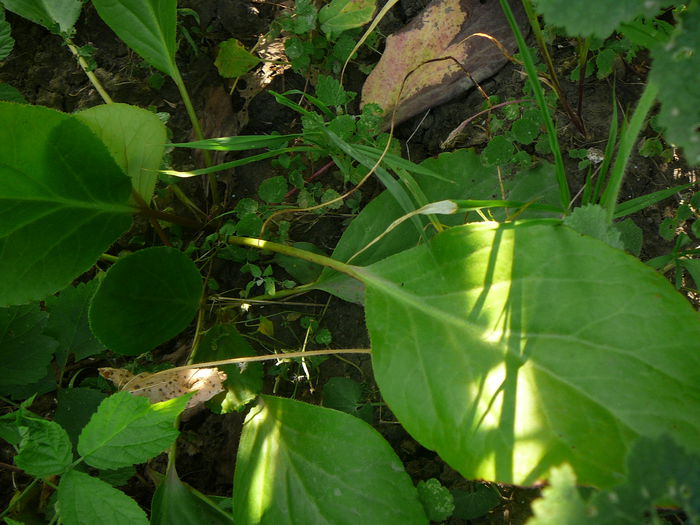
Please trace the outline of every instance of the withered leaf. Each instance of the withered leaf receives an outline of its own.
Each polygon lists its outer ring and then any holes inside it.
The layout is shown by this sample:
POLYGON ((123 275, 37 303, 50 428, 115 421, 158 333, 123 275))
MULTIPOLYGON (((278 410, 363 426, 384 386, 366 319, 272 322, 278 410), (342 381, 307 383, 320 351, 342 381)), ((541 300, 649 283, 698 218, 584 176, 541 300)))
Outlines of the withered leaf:
POLYGON ((111 382, 121 390, 125 390, 133 394, 146 397, 153 403, 165 401, 192 392, 196 392, 194 396, 189 400, 187 408, 191 408, 205 402, 224 390, 222 383, 227 376, 216 368, 182 369, 165 370, 155 373, 146 372, 136 375, 127 370, 106 367, 99 370, 100 375, 111 382))
MULTIPOLYGON (((434 0, 403 29, 387 38, 385 50, 379 62, 365 82, 362 94, 362 104, 375 103, 384 108, 386 124, 391 120, 392 112, 400 96, 395 118, 395 125, 413 116, 445 102, 466 91, 474 85, 472 80, 479 82, 493 75, 506 64, 507 59, 499 48, 490 40, 482 36, 470 36, 479 33, 486 34, 500 42, 510 54, 516 49, 516 43, 498 0, 434 0), (446 57, 453 59, 430 62, 425 62, 446 57)), ((527 18, 520 2, 511 1, 511 6, 522 30, 527 27, 527 18)))

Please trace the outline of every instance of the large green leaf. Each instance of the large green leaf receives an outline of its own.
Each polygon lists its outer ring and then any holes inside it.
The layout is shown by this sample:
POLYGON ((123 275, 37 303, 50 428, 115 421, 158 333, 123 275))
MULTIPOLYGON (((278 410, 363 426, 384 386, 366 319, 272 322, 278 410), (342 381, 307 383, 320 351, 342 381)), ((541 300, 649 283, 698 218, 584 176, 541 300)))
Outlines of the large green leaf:
POLYGON ((172 77, 178 76, 175 60, 176 44, 176 18, 177 0, 93 0, 92 2, 100 16, 117 35, 123 41, 154 67, 172 77))
POLYGON ((76 114, 77 118, 86 124, 105 144, 117 163, 132 180, 133 187, 147 203, 151 201, 164 151, 166 139, 166 128, 162 121, 152 112, 126 104, 107 104, 93 107, 76 114))
POLYGON ((103 469, 116 469, 147 461, 165 450, 177 437, 179 433, 175 426, 175 420, 184 409, 190 396, 184 396, 152 405, 147 398, 133 395, 123 390, 102 401, 98 408, 80 434, 77 450, 89 465, 103 469))
POLYGON ((517 224, 480 223, 454 228, 436 236, 430 243, 396 255, 367 268, 358 268, 366 287, 366 316, 372 344, 375 376, 387 403, 407 430, 423 445, 438 452, 450 465, 467 477, 523 484, 533 483, 545 475, 551 466, 567 461, 574 467, 581 483, 606 486, 623 479, 625 453, 636 435, 652 436, 665 431, 692 450, 699 450, 700 414, 700 326, 696 312, 661 276, 631 256, 559 224, 537 221, 517 224))
POLYGON ((688 517, 687 523, 700 523, 700 456, 689 454, 665 435, 658 439, 641 438, 634 446, 627 459, 628 478, 625 483, 608 490, 595 493, 588 501, 584 500, 576 485, 576 476, 568 465, 553 469, 550 481, 551 486, 543 491, 543 498, 533 503, 534 518, 527 522, 528 525, 548 525, 556 523, 599 525, 635 525, 649 522, 647 518, 656 514, 656 505, 681 507, 688 517))
POLYGON ((2 0, 1 4, 7 9, 19 15, 45 27, 55 32, 68 33, 73 27, 78 18, 82 5, 81 0, 2 0))
POLYGON ((685 157, 690 164, 696 165, 700 164, 700 94, 697 88, 700 83, 700 5, 696 2, 681 18, 679 26, 674 31, 670 42, 653 50, 654 60, 649 82, 655 82, 659 87, 658 97, 662 104, 659 119, 660 123, 666 127, 666 138, 684 149, 685 157))
POLYGON ((427 522, 416 492, 400 461, 386 441, 367 423, 347 414, 288 399, 262 396, 260 405, 252 410, 246 421, 238 452, 234 482, 234 520, 237 525, 260 524, 305 524, 354 525, 359 524, 406 525, 427 522))
POLYGON ((88 524, 115 525, 147 525, 149 521, 145 513, 135 501, 116 488, 99 479, 84 473, 72 470, 62 476, 58 489, 58 505, 61 522, 66 525, 83 525, 88 524))
POLYGON ((136 355, 151 350, 184 330, 196 314, 201 294, 202 281, 198 270, 192 261, 180 251, 167 247, 155 247, 142 250, 125 257, 112 266, 96 291, 89 309, 90 325, 94 334, 112 351, 123 354, 136 355))
POLYGON ((641 15, 654 15, 665 4, 658 0, 641 1, 637 0, 619 0, 611 2, 607 0, 538 0, 536 4, 537 10, 543 14, 547 23, 564 27, 570 36, 595 36, 606 39, 622 22, 628 22, 641 15))
POLYGON ((105 147, 86 126, 66 114, 41 107, 0 102, 0 233, 0 306, 37 300, 66 286, 76 277, 91 267, 97 259, 130 225, 132 209, 127 205, 130 192, 130 182, 114 161, 105 147))

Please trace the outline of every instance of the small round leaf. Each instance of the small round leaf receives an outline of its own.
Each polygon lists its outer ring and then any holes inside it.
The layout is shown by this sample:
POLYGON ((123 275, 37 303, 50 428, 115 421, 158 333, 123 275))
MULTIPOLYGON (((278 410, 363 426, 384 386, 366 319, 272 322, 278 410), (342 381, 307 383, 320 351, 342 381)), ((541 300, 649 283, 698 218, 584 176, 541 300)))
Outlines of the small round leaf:
POLYGON ((196 313, 201 293, 202 281, 198 270, 192 261, 178 250, 167 247, 157 247, 139 251, 120 260, 108 272, 95 294, 90 307, 89 316, 92 331, 105 345, 115 352, 128 355, 136 355, 151 350, 161 343, 173 337, 186 328, 196 313))

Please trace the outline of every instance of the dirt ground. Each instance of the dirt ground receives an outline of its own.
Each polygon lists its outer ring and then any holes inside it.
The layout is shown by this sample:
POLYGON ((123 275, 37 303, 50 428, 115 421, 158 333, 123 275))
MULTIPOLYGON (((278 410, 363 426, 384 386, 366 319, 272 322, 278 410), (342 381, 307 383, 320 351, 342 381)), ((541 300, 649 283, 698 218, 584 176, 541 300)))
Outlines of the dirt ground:
MULTIPOLYGON (((195 9, 201 19, 197 53, 182 40, 177 59, 209 137, 295 131, 300 126, 294 113, 278 104, 264 91, 249 100, 237 93, 228 97, 229 81, 222 79, 213 64, 218 42, 234 37, 250 48, 280 10, 279 5, 269 2, 217 0, 182 0, 179 7, 195 9), (239 118, 247 103, 247 119, 239 118)), ((7 12, 16 42, 12 55, 0 65, 0 80, 12 84, 32 103, 71 112, 103 103, 58 37, 7 12)), ((114 100, 171 113, 169 124, 175 143, 191 139, 189 122, 174 84, 167 79, 158 90, 148 86, 151 70, 104 25, 90 4, 86 5, 77 27, 76 43, 96 46, 97 74, 114 100)), ((183 423, 178 469, 182 479, 204 493, 230 497, 237 445, 244 414, 215 415, 203 412, 183 423)), ((590 136, 584 137, 574 131, 561 114, 557 118, 563 128, 564 149, 596 147, 603 149, 607 136, 614 88, 618 107, 631 112, 641 91, 648 62, 642 55, 632 64, 622 64, 615 79, 588 79, 585 84, 583 115, 590 136)), ((484 98, 475 89, 398 127, 396 133, 410 159, 416 162, 440 153, 439 145, 458 124, 479 110, 484 98)), ((479 483, 462 479, 434 453, 414 442, 386 409, 376 412, 376 427, 392 445, 415 482, 435 477, 449 488, 472 489, 479 483)), ((322 322, 333 334, 333 346, 348 348, 369 347, 362 308, 316 292, 295 300, 321 306, 295 306, 304 315, 322 316, 322 322)), ((372 380, 369 357, 328 359, 315 370, 312 383, 288 381, 278 385, 279 393, 320 404, 324 382, 332 376, 351 377, 367 385, 372 401, 381 401, 372 380)), ((681 167, 633 155, 621 197, 631 198, 685 182, 674 177, 674 169, 681 167)), ((523 524, 529 515, 530 504, 538 490, 499 486, 503 503, 486 517, 469 521, 451 519, 450 524, 523 524)), ((330 253, 349 217, 331 213, 309 220, 301 218, 293 226, 289 237, 313 242, 330 253)), ((659 237, 658 226, 664 216, 677 207, 679 197, 673 197, 632 217, 644 231, 643 260, 669 252, 673 244, 659 237)), ((255 195, 259 181, 276 174, 268 162, 243 167, 224 175, 229 208, 240 198, 255 195)), ((502 99, 522 95, 523 75, 510 64, 481 86, 490 95, 500 95, 502 99)), ((427 1, 400 1, 380 28, 390 34, 417 13, 427 1)), ((125 491, 148 506, 154 486, 143 469, 125 491)), ((245 283, 234 264, 222 264, 214 269, 223 289, 242 287, 245 283)), ((269 86, 278 91, 308 86, 305 79, 287 70, 269 86)), ((275 337, 287 348, 299 347, 302 334, 282 323, 276 326, 275 337)), ((197 201, 203 201, 206 189, 200 181, 192 181, 182 187, 197 201)), ((187 151, 173 154, 175 169, 186 169, 196 164, 187 151)), ((347 89, 359 92, 364 77, 355 66, 348 75, 347 89)), ((567 63, 575 50, 563 41, 555 56, 557 64, 567 63)), ((250 315, 265 315, 274 319, 281 306, 254 306, 250 315)), ((569 172, 576 192, 583 183, 583 174, 577 170, 574 160, 570 160, 569 172)), ((167 357, 192 334, 161 348, 158 354, 167 357)), ((380 190, 376 185, 364 188, 365 202, 380 190)), ((574 100, 577 86, 565 84, 566 93, 574 100)), ((182 23, 192 31, 197 23, 189 16, 182 23)), ((12 463, 3 448, 1 462, 12 463)), ((27 481, 15 472, 15 480, 19 485, 27 481)), ((273 380, 266 381, 266 392, 272 392, 273 380)), ((368 61, 378 58, 366 53, 361 59, 368 61)), ((156 460, 149 468, 161 467, 156 460)), ((471 145, 482 149, 486 143, 471 145)))

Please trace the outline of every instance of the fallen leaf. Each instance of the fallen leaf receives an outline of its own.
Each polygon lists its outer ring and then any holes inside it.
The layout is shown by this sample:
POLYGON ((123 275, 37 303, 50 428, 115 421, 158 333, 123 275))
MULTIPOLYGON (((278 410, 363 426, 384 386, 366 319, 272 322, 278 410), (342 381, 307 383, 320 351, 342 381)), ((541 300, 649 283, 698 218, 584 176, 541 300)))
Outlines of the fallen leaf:
POLYGON ((98 369, 101 376, 110 381, 121 390, 125 390, 135 395, 146 397, 153 403, 164 401, 192 392, 196 392, 194 396, 189 400, 187 408, 191 408, 205 402, 224 390, 223 383, 227 375, 216 368, 182 369, 165 370, 155 373, 146 372, 136 375, 126 370, 106 367, 98 369))
MULTIPOLYGON (((403 29, 387 38, 385 50, 379 62, 365 82, 362 94, 362 104, 376 103, 385 110, 385 126, 389 124, 394 108, 399 100, 395 118, 396 125, 417 114, 445 102, 466 91, 474 85, 472 80, 479 82, 493 75, 507 63, 507 59, 499 48, 490 40, 482 36, 470 36, 479 33, 486 34, 500 42, 510 54, 517 48, 516 43, 498 0, 434 0, 403 29), (462 67, 453 60, 428 61, 447 57, 453 57, 462 67)), ((511 0, 511 7, 522 31, 527 27, 527 18, 520 2, 511 0)))

